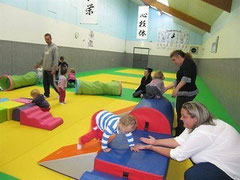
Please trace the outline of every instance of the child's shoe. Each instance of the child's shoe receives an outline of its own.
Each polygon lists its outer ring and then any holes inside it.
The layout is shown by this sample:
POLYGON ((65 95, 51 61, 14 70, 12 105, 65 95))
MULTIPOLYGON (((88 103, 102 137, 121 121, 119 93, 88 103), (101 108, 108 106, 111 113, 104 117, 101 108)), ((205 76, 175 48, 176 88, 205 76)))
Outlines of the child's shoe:
POLYGON ((78 150, 82 149, 82 145, 81 144, 77 144, 77 148, 78 150))

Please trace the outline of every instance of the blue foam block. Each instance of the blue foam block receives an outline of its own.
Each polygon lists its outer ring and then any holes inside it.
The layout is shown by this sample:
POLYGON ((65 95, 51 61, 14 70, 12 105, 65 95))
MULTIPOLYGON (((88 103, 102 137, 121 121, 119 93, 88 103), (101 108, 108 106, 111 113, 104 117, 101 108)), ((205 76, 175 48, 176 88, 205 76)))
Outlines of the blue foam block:
POLYGON ((0 100, 0 104, 2 102, 9 101, 9 99, 7 98, 1 98, 0 100))
POLYGON ((126 178, 122 178, 108 174, 102 172, 96 171, 95 170, 91 172, 86 171, 81 177, 80 180, 126 180, 126 178))
MULTIPOLYGON (((150 173, 162 176, 164 177, 166 174, 168 166, 169 160, 170 159, 157 153, 149 150, 142 150, 139 152, 134 152, 130 151, 128 144, 128 143, 124 134, 118 134, 112 141, 109 145, 109 146, 112 150, 108 153, 101 152, 101 153, 97 155, 96 159, 97 159, 105 161, 123 166, 150 173)), ((136 144, 142 143, 140 141, 140 137, 147 137, 150 135, 158 139, 161 138, 170 138, 171 136, 172 135, 149 132, 148 132, 140 130, 136 130, 132 133, 135 141, 135 145, 136 144)))
POLYGON ((160 98, 162 99, 144 99, 144 97, 134 109, 139 109, 137 108, 145 107, 152 108, 157 110, 164 114, 169 121, 171 128, 173 124, 174 112, 172 105, 170 101, 164 97, 160 98))

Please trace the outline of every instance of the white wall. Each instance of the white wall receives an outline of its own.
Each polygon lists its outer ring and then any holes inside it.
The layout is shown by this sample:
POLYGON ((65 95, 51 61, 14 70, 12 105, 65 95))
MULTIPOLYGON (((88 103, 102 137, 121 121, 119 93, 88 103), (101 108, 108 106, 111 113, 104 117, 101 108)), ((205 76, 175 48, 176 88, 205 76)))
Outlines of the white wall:
MULTIPOLYGON (((175 50, 176 49, 172 49, 168 48, 164 49, 158 48, 158 47, 157 43, 153 42, 139 41, 127 41, 126 46, 126 52, 128 53, 132 53, 134 47, 139 47, 150 48, 150 53, 148 54, 152 55, 165 56, 169 56, 171 52, 175 50)), ((199 47, 199 53, 195 55, 193 54, 192 53, 193 58, 197 58, 200 57, 201 51, 201 46, 199 45, 193 45, 189 44, 186 49, 181 49, 185 52, 189 52, 190 46, 199 47)), ((140 51, 139 53, 141 53, 140 51)))
MULTIPOLYGON (((0 22, 1 26, 0 35, 0 40, 16 41, 21 42, 33 43, 40 44, 45 44, 44 38, 44 34, 48 32, 52 34, 53 42, 60 46, 80 48, 88 48, 89 29, 80 27, 75 25, 63 22, 56 19, 43 16, 23 10, 1 3, 0 4, 0 22), (79 38, 75 40, 75 32, 79 32, 79 38)), ((94 47, 90 49, 93 49, 118 52, 125 52, 125 40, 107 35, 103 33, 94 32, 95 35, 94 40, 94 47)))
POLYGON ((212 26, 211 31, 211 33, 205 33, 203 41, 201 58, 239 58, 240 56, 239 44, 240 40, 240 35, 239 37, 240 29, 240 1, 238 0, 233 0, 231 13, 223 12, 212 26), (219 36, 219 39, 217 53, 211 53, 212 44, 216 41, 216 36, 219 36))

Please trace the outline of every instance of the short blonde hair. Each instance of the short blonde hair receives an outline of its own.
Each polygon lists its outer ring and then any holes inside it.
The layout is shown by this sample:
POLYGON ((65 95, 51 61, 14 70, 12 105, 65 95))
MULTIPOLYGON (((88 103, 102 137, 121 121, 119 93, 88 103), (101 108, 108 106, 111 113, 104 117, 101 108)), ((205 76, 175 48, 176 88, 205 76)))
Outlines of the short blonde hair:
POLYGON ((40 91, 37 89, 33 89, 30 94, 32 95, 30 96, 38 95, 36 96, 40 95, 40 91))
POLYGON ((206 125, 216 125, 213 120, 214 118, 214 117, 208 110, 204 105, 198 102, 192 101, 191 101, 183 104, 182 108, 185 109, 192 119, 196 117, 198 121, 197 121, 196 125, 192 128, 190 132, 191 132, 196 128, 203 124, 206 125))
POLYGON ((122 116, 121 115, 119 122, 120 124, 126 127, 131 126, 132 130, 136 129, 137 125, 137 122, 135 117, 131 115, 127 114, 126 114, 122 116))
POLYGON ((155 79, 156 78, 160 78, 162 80, 166 79, 165 78, 163 72, 159 70, 160 71, 155 72, 153 78, 155 79))
POLYGON ((75 69, 74 68, 70 68, 70 72, 75 73, 75 69))

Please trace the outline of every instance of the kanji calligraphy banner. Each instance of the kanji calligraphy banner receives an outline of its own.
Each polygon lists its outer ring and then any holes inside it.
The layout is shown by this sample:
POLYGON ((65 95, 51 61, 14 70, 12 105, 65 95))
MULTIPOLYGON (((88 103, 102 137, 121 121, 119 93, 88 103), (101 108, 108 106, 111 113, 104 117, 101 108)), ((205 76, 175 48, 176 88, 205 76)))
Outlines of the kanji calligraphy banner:
POLYGON ((149 6, 139 6, 138 9, 138 17, 137 30, 137 34, 136 38, 139 39, 147 39, 148 26, 149 12, 149 6))
POLYGON ((97 24, 97 0, 81 0, 81 14, 80 23, 95 24, 97 24))

